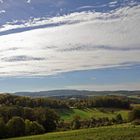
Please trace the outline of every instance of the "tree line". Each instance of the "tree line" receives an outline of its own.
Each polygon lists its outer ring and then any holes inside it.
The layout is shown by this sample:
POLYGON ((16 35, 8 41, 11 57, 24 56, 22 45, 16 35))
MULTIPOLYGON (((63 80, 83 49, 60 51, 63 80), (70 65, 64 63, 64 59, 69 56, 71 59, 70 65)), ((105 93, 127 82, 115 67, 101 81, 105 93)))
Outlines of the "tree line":
POLYGON ((92 97, 83 99, 70 100, 68 101, 68 105, 73 107, 80 108, 85 108, 90 107, 88 108, 95 107, 105 107, 110 108, 108 107, 117 108, 129 109, 130 107, 130 102, 128 98, 127 97, 119 96, 94 96, 96 97, 92 97))
POLYGON ((122 117, 121 114, 117 114, 114 118, 103 117, 97 118, 92 117, 88 119, 81 119, 81 117, 79 116, 74 116, 72 120, 72 121, 67 122, 63 121, 64 120, 59 121, 58 128, 61 130, 77 129, 84 128, 91 128, 103 126, 107 126, 116 124, 120 124, 125 122, 122 117))
POLYGON ((19 96, 8 94, 1 94, 0 97, 0 105, 5 105, 9 106, 14 105, 25 107, 30 107, 32 108, 37 107, 41 107, 56 108, 69 108, 65 100, 52 99, 48 98, 33 98, 29 97, 19 96))
POLYGON ((107 107, 122 108, 129 109, 130 107, 130 101, 128 98, 121 96, 98 96, 85 98, 81 99, 77 98, 63 99, 59 100, 61 99, 45 98, 35 98, 27 97, 17 96, 9 94, 2 94, 4 95, 0 95, 0 105, 15 105, 25 107, 29 107, 33 108, 38 107, 46 107, 56 109, 65 109, 63 108, 67 109, 71 107, 81 108, 94 107, 107 107))

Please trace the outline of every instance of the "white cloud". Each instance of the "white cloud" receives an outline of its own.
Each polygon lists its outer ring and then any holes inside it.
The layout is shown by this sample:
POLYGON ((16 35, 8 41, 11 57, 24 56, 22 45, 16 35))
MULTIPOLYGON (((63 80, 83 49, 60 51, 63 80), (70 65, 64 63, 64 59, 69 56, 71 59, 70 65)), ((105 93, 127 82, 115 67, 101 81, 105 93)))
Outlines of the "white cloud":
POLYGON ((94 8, 102 8, 107 6, 107 4, 103 4, 101 5, 94 5, 90 6, 92 5, 89 6, 89 5, 78 7, 77 10, 83 9, 94 8))
POLYGON ((118 2, 116 1, 112 1, 108 4, 116 4, 118 2))
POLYGON ((31 0, 27 0, 27 3, 31 3, 31 0))
POLYGON ((5 13, 7 11, 3 10, 0 10, 0 14, 5 13))
POLYGON ((140 63, 140 30, 139 26, 140 18, 140 5, 132 7, 126 7, 118 9, 109 13, 87 12, 75 13, 67 15, 60 17, 56 17, 49 19, 36 19, 32 21, 25 23, 22 25, 5 25, 4 28, 1 28, 1 31, 5 31, 11 29, 18 29, 20 28, 40 26, 40 28, 38 29, 0 36, 0 76, 17 76, 46 75, 55 74, 61 72, 76 70, 81 70, 102 68, 123 66, 140 63), (41 29, 41 25, 51 25, 49 26, 41 29), (18 58, 22 58, 21 61, 16 61, 20 59, 18 58), (59 26, 54 26, 56 24, 59 26))
POLYGON ((0 3, 3 3, 3 0, 0 0, 0 3))

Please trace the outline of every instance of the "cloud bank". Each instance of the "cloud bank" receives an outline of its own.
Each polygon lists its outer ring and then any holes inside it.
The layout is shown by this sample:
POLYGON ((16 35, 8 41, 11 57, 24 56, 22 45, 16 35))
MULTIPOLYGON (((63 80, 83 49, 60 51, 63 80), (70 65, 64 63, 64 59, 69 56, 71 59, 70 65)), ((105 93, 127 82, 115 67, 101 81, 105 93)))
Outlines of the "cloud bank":
POLYGON ((133 91, 136 90, 140 90, 139 86, 140 88, 140 83, 121 83, 119 84, 107 84, 101 85, 97 84, 99 85, 95 84, 91 84, 87 85, 86 84, 80 85, 67 86, 66 89, 76 89, 85 90, 85 89, 93 91, 93 90, 96 91, 108 91, 112 90, 110 91, 125 90, 129 90, 133 91))
POLYGON ((8 23, 4 25, 0 28, 0 76, 37 76, 57 74, 58 73, 79 70, 97 69, 110 67, 114 67, 131 66, 135 64, 140 64, 140 25, 139 27, 140 19, 140 5, 134 6, 128 6, 116 9, 107 13, 103 13, 90 11, 86 12, 76 12, 71 14, 58 17, 49 18, 35 19, 28 21, 24 21, 19 24, 16 20, 14 24, 8 23), (6 31, 6 36, 1 34, 6 31))

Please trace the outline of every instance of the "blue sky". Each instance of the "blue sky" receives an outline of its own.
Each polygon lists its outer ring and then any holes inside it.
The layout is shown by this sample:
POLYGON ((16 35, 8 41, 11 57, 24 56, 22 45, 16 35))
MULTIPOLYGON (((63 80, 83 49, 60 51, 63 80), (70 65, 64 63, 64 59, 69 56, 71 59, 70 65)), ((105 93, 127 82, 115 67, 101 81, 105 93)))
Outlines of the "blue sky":
MULTIPOLYGON (((79 71, 70 72, 66 73, 62 73, 58 75, 49 76, 37 77, 31 78, 33 77, 23 78, 17 77, 1 78, 0 83, 2 89, 3 86, 3 90, 6 91, 14 92, 16 88, 16 91, 37 91, 44 90, 63 89, 83 89, 94 90, 95 87, 97 91, 98 90, 108 90, 113 90, 112 85, 115 91, 119 88, 117 86, 115 89, 114 85, 118 85, 122 84, 122 89, 127 89, 129 85, 129 84, 134 83, 133 87, 130 87, 130 90, 135 90, 135 88, 140 81, 140 76, 139 78, 140 72, 140 66, 133 66, 133 68, 131 67, 123 68, 119 69, 117 68, 99 69, 95 70, 79 71), (123 88, 124 83, 126 83, 126 84, 123 88)), ((136 90, 138 90, 137 87, 136 90)))
POLYGON ((139 26, 140 18, 140 0, 80 0, 33 0, 0 0, 0 78, 0 92, 30 91, 34 91, 60 89, 76 89, 99 90, 140 90, 140 30, 139 26))

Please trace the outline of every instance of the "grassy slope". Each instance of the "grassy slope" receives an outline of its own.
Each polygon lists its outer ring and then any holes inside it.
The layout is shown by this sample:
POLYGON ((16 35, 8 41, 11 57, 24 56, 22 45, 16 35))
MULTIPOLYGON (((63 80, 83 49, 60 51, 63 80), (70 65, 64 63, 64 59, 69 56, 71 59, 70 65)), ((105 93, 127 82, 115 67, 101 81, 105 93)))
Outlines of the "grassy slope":
POLYGON ((116 115, 120 113, 123 117, 123 119, 127 120, 128 112, 130 111, 126 110, 115 110, 113 114, 111 111, 113 109, 108 109, 102 108, 98 109, 100 108, 94 108, 90 109, 89 108, 85 109, 79 109, 63 110, 59 111, 59 113, 61 117, 61 119, 63 119, 67 121, 71 121, 75 115, 79 115, 82 119, 87 119, 92 117, 96 118, 103 117, 107 117, 111 118, 116 116, 116 115))
POLYGON ((75 130, 71 131, 61 132, 50 133, 42 135, 33 136, 17 138, 9 139, 12 140, 140 140, 140 126, 134 127, 130 125, 126 124, 124 125, 119 125, 113 126, 103 127, 88 129, 75 130))

